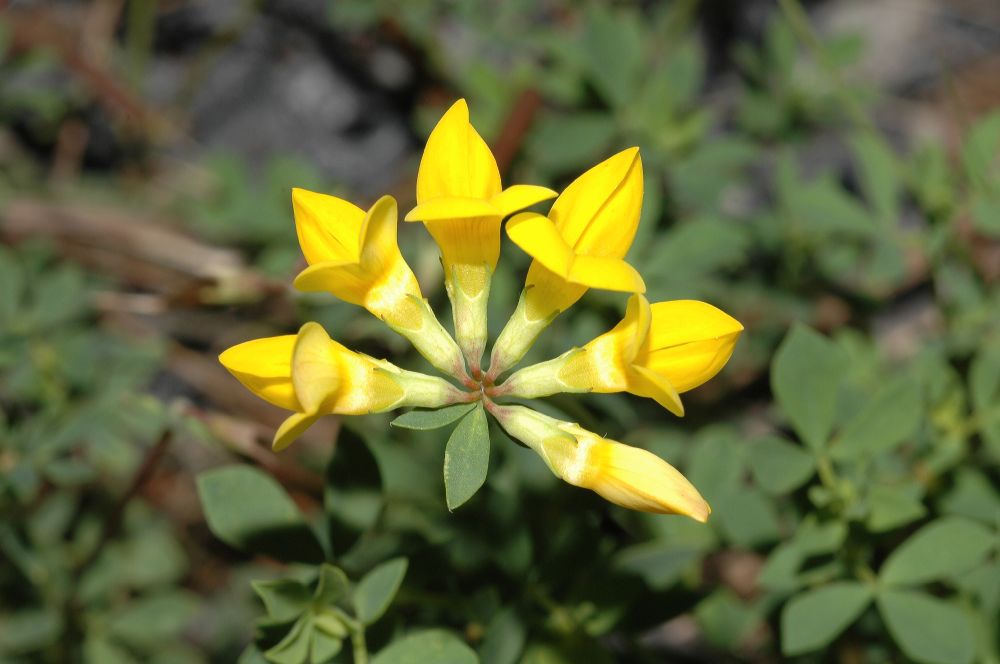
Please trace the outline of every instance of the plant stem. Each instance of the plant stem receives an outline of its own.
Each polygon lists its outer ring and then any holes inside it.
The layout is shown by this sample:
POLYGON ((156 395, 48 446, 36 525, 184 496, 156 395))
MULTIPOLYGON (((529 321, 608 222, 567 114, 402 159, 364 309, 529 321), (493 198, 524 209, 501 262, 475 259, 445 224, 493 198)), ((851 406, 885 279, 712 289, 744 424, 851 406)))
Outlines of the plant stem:
POLYGON ((351 638, 353 650, 353 658, 354 664, 368 664, 369 656, 367 649, 364 630, 362 626, 354 624, 351 630, 351 638))
POLYGON ((822 43, 813 29, 806 12, 798 0, 778 0, 779 5, 791 28, 798 38, 811 53, 824 73, 832 80, 836 95, 847 114, 857 127, 867 132, 874 132, 875 128, 871 119, 861 107, 856 98, 851 95, 839 71, 829 60, 824 51, 822 43))

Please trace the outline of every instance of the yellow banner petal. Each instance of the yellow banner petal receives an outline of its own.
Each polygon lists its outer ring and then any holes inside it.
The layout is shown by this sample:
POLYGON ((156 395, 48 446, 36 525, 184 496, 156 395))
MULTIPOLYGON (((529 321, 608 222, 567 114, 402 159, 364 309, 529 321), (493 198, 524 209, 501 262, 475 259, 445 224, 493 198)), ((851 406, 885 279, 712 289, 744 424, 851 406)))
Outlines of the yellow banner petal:
POLYGON ((532 185, 512 185, 491 199, 491 203, 497 208, 502 217, 506 217, 511 214, 540 202, 557 197, 557 192, 542 186, 532 185))
POLYGON ((500 232, 501 218, 498 216, 440 220, 424 222, 426 227, 439 247, 445 269, 449 274, 454 266, 474 266, 478 268, 488 267, 490 272, 496 267, 500 253, 500 232))
POLYGON ((641 161, 637 148, 630 148, 615 155, 588 170, 569 185, 554 203, 549 215, 568 244, 579 254, 624 258, 632 243, 638 226, 642 203, 643 181, 641 161))
POLYGON ((314 264, 331 261, 337 263, 355 262, 358 258, 363 237, 362 228, 366 216, 364 211, 349 202, 336 197, 296 188, 292 190, 292 202, 297 234, 302 252, 309 264, 314 264))
POLYGON ((744 326, 724 312, 707 303, 690 300, 680 300, 652 304, 652 321, 649 334, 634 362, 667 379, 681 394, 702 384, 717 374, 730 358, 744 326))
POLYGON ((496 161, 486 143, 470 123, 468 107, 463 98, 454 103, 439 121, 428 138, 418 171, 417 182, 417 200, 420 204, 439 197, 463 197, 489 199, 501 192, 501 181, 496 161))

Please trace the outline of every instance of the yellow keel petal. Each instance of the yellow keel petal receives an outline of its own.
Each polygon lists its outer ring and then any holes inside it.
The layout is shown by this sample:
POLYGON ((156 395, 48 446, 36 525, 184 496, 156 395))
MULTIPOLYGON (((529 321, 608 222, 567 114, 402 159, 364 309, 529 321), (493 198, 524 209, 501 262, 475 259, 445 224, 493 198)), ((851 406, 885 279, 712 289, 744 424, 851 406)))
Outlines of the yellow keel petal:
POLYGON ((279 452, 291 445, 298 438, 314 423, 319 419, 320 415, 308 413, 294 413, 282 422, 275 434, 272 444, 272 451, 279 452))
POLYGON ((726 313, 707 303, 690 300, 680 300, 653 304, 650 332, 635 362, 668 379, 682 393, 702 384, 717 374, 729 360, 743 328, 741 324, 726 313))
POLYGON ((226 349, 219 357, 220 363, 249 390, 259 397, 279 407, 289 410, 300 410, 301 406, 296 398, 291 379, 291 359, 296 338, 295 334, 251 340, 226 349))

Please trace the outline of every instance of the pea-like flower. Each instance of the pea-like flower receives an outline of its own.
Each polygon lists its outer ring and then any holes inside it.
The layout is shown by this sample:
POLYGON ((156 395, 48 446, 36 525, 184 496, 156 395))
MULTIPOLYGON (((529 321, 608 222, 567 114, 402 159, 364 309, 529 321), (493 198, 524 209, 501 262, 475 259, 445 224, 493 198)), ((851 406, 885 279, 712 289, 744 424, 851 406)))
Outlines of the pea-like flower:
POLYGON ((504 395, 532 398, 563 392, 595 392, 602 393, 627 392, 656 400, 660 405, 681 417, 685 413, 679 394, 695 388, 716 375, 729 360, 743 327, 739 322, 710 304, 691 300, 668 301, 650 305, 643 295, 633 295, 629 301, 625 316, 615 328, 591 341, 581 348, 572 349, 558 358, 519 370, 498 389, 504 395))
POLYGON ((219 361, 246 387, 264 400, 294 413, 285 420, 274 437, 273 448, 277 451, 287 447, 321 416, 329 414, 358 415, 380 412, 402 407, 439 407, 468 400, 467 394, 443 379, 401 369, 386 360, 378 360, 350 350, 330 338, 322 327, 315 323, 306 323, 297 334, 251 340, 230 348, 220 355, 219 361))
POLYGON ((475 374, 487 340, 486 309, 491 277, 500 256, 500 227, 503 218, 517 211, 556 196, 556 192, 538 185, 515 185, 502 190, 500 173, 490 148, 470 122, 467 103, 460 99, 445 113, 429 136, 419 167, 416 186, 417 206, 406 215, 406 221, 422 221, 438 245, 441 253, 447 291, 452 302, 456 330, 471 371, 475 374))
POLYGON ((744 327, 729 315, 705 302, 682 300, 649 304, 640 272, 625 261, 639 223, 643 190, 642 164, 637 147, 624 150, 584 172, 564 189, 546 214, 524 212, 507 221, 508 236, 533 259, 516 309, 496 340, 487 372, 479 367, 487 340, 486 311, 492 275, 500 257, 500 228, 506 216, 555 196, 553 190, 537 185, 516 185, 503 190, 497 165, 485 141, 470 123, 467 105, 460 99, 446 112, 428 138, 416 182, 416 205, 405 220, 422 221, 439 248, 455 326, 455 338, 442 327, 398 247, 396 201, 384 195, 367 211, 337 197, 296 189, 292 195, 297 233, 308 266, 294 281, 302 291, 323 291, 364 308, 407 339, 432 365, 453 380, 425 375, 353 351, 333 340, 317 323, 306 323, 297 334, 257 339, 234 346, 220 355, 220 362, 257 397, 292 412, 275 433, 273 449, 284 449, 323 415, 355 416, 408 407, 435 408, 479 402, 438 416, 407 416, 398 426, 441 426, 465 417, 452 435, 479 438, 447 446, 452 460, 445 475, 447 503, 451 509, 470 498, 486 477, 489 445, 485 414, 490 413, 509 434, 536 452, 557 477, 629 509, 707 519, 711 509, 692 484, 671 465, 648 451, 604 438, 581 427, 505 401, 509 398, 531 399, 563 392, 626 392, 649 398, 679 416, 685 412, 679 395, 714 377, 727 362, 744 327), (499 386, 496 379, 518 363, 549 323, 592 288, 631 294, 624 318, 610 331, 551 360, 517 370, 499 386))
POLYGON ((454 340, 442 327, 423 296, 416 278, 400 252, 397 242, 397 204, 391 196, 382 196, 367 212, 340 198, 295 188, 292 193, 293 209, 300 246, 309 266, 296 277, 294 287, 304 291, 326 291, 345 301, 364 307, 414 344, 417 350, 436 367, 448 373, 461 372, 464 365, 460 350, 454 340))
POLYGON ((643 192, 643 173, 638 148, 630 148, 615 155, 588 170, 571 183, 556 200, 547 216, 531 213, 517 214, 507 225, 507 233, 516 244, 533 258, 517 308, 493 348, 489 374, 495 377, 517 363, 531 347, 537 337, 559 313, 569 308, 590 288, 636 293, 645 293, 645 285, 639 272, 624 260, 633 242, 639 223, 643 192))
POLYGON ((557 477, 575 486, 592 490, 611 502, 626 508, 653 513, 686 515, 701 522, 706 521, 711 510, 708 504, 693 485, 670 464, 646 450, 603 438, 573 423, 562 422, 522 406, 495 406, 490 410, 507 432, 537 452, 557 477))

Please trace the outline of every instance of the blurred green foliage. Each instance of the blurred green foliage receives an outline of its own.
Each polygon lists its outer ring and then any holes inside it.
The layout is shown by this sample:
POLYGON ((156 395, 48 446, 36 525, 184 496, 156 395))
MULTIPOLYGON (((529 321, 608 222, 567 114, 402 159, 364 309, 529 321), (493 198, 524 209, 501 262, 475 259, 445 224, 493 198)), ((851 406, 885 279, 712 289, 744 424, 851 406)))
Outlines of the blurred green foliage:
MULTIPOLYGON (((967 129, 955 159, 942 145, 891 142, 859 114, 880 92, 845 87, 838 72, 864 54, 853 36, 813 42, 788 15, 775 11, 760 43, 735 47, 739 77, 727 102, 707 97, 707 53, 692 24, 697 2, 651 3, 649 7, 559 1, 486 3, 344 0, 328 3, 333 28, 366 35, 389 19, 424 55, 442 86, 469 99, 475 124, 494 138, 518 93, 531 88, 545 100, 508 179, 560 186, 615 149, 640 145, 646 174, 643 220, 630 259, 645 276, 650 301, 698 297, 729 311, 748 328, 725 375, 692 396, 687 420, 671 420, 648 404, 621 397, 548 401, 554 412, 614 438, 646 446, 684 471, 714 507, 709 525, 619 510, 556 481, 534 455, 493 430, 485 486, 453 513, 440 474, 452 419, 370 417, 345 423, 325 467, 321 505, 298 502, 269 474, 240 462, 200 474, 198 490, 208 528, 226 547, 214 562, 191 560, 181 527, 129 491, 129 481, 162 434, 180 425, 147 387, 163 361, 159 342, 123 338, 99 323, 93 297, 103 283, 32 245, 0 253, 0 662, 232 662, 232 644, 200 624, 228 607, 200 599, 192 564, 265 578, 254 583, 260 618, 240 664, 350 662, 371 651, 373 664, 559 664, 679 661, 910 661, 939 664, 1000 661, 1000 285, 975 245, 1000 243, 1000 114, 987 115, 967 129), (818 140, 836 143, 839 159, 816 154, 818 140), (913 322, 914 306, 933 322, 913 322), (280 563, 260 569, 257 556, 280 563)), ((290 186, 328 190, 312 168, 295 159, 277 158, 260 174, 224 154, 203 163, 212 185, 169 202, 202 238, 240 247, 260 272, 285 278, 298 258, 287 193, 290 186)), ((594 291, 544 335, 527 360, 550 357, 607 329, 619 317, 623 298, 594 291)), ((406 349, 349 306, 303 295, 298 315, 323 322, 339 340, 396 357, 406 349)), ((0 117, 31 117, 30 132, 51 135, 81 92, 69 85, 60 91, 0 89, 0 117)), ((495 276, 492 325, 513 307, 528 260, 507 244, 512 261, 495 276)), ((432 244, 413 233, 401 243, 417 269, 434 261, 432 244)), ((4 197, 37 174, 3 163, 4 197)), ((40 51, 1 66, 51 68, 54 60, 40 51)), ((425 109, 413 121, 424 134, 438 109, 425 109)), ((246 614, 249 592, 231 602, 246 614)))

